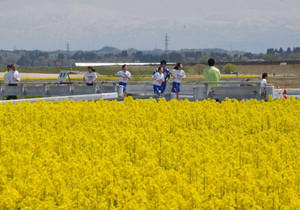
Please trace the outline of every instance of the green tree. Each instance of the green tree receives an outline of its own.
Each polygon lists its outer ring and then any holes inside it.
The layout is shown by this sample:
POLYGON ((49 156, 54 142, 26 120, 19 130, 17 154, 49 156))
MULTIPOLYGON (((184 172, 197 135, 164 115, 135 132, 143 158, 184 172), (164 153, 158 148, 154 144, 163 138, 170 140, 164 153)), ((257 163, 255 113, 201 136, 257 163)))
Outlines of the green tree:
POLYGON ((289 56, 288 54, 288 59, 293 60, 297 59, 297 56, 294 54, 290 54, 289 56))
POLYGON ((263 58, 265 61, 275 61, 276 60, 276 56, 275 55, 267 54, 268 55, 264 55, 263 58))
POLYGON ((229 74, 234 73, 236 68, 235 67, 233 64, 226 64, 223 69, 224 69, 224 73, 229 74))
POLYGON ((122 50, 124 51, 120 51, 122 52, 120 53, 119 54, 120 57, 124 57, 124 58, 128 57, 128 54, 126 50, 122 50))
POLYGON ((203 56, 199 58, 199 62, 202 63, 203 63, 207 64, 208 58, 209 60, 208 56, 203 56))
POLYGON ((243 62, 249 62, 249 61, 248 57, 244 56, 241 58, 242 63, 243 62))
POLYGON ((195 58, 193 57, 186 57, 186 59, 185 59, 187 63, 195 63, 195 58))
POLYGON ((240 58, 238 57, 234 57, 234 62, 240 62, 240 58))
POLYGON ((61 60, 65 59, 65 55, 63 53, 59 53, 57 57, 57 59, 61 60))
POLYGON ((228 61, 226 57, 223 57, 221 61, 222 62, 224 63, 228 62, 228 61))

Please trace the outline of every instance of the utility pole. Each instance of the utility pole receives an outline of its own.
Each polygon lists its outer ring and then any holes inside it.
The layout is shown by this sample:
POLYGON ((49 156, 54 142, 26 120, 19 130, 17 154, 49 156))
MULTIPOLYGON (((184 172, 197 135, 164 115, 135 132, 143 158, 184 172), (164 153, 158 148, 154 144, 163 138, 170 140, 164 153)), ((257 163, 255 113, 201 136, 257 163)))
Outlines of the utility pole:
POLYGON ((67 46, 66 51, 67 49, 66 54, 66 62, 67 66, 70 66, 69 60, 70 52, 70 47, 69 42, 67 42, 67 46))
POLYGON ((165 39, 165 53, 169 52, 168 51, 168 47, 169 43, 168 34, 166 34, 165 39))

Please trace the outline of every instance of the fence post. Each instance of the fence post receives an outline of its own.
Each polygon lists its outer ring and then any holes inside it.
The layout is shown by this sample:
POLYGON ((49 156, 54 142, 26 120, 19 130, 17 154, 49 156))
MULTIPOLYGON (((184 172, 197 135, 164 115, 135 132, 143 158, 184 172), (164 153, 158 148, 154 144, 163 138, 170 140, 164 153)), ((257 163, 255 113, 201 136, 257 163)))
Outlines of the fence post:
POLYGON ((197 94, 196 96, 197 92, 196 94, 197 90, 196 86, 193 86, 193 100, 196 101, 197 99, 197 94))
POLYGON ((43 86, 43 91, 44 89, 43 93, 44 95, 42 96, 46 97, 47 95, 46 83, 44 83, 43 86))
POLYGON ((112 92, 117 92, 118 91, 117 86, 117 84, 115 83, 113 83, 113 88, 112 92))
POLYGON ((123 90, 123 86, 121 85, 117 85, 117 91, 118 97, 123 97, 124 95, 123 90))
POLYGON ((257 91, 256 95, 256 99, 259 99, 257 100, 262 99, 262 89, 260 85, 261 84, 257 84, 257 86, 255 87, 257 87, 256 91, 257 91))
POLYGON ((46 97, 50 97, 51 95, 50 91, 49 90, 49 86, 45 86, 45 93, 46 97))
POLYGON ((205 99, 208 99, 208 85, 206 82, 204 85, 204 93, 205 99))
POLYGON ((265 100, 268 100, 269 95, 271 95, 274 99, 274 86, 266 86, 265 89, 266 93, 265 98, 266 96, 265 100))
POLYGON ((101 85, 103 84, 93 84, 94 90, 95 95, 97 93, 101 93, 101 85))
POLYGON ((2 101, 3 99, 3 87, 0 83, 0 97, 2 101))
POLYGON ((24 99, 24 90, 25 92, 24 88, 24 84, 22 82, 21 87, 21 91, 20 98, 23 99, 24 99))

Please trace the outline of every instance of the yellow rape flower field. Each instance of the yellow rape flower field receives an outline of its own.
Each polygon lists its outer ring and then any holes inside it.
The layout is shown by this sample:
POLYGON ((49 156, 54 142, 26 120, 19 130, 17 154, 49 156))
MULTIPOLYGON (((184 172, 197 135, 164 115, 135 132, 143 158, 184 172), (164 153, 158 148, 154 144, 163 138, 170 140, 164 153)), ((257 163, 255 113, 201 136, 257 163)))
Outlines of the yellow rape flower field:
POLYGON ((74 208, 85 209, 291 209, 300 208, 300 99, 279 100, 266 102, 253 100, 242 102, 226 100, 221 103, 209 100, 200 102, 153 100, 135 100, 128 98, 122 103, 116 101, 80 102, 67 101, 52 103, 43 101, 32 104, 25 102, 14 105, 10 103, 0 105, 1 126, 0 135, 0 209, 70 209, 74 208))

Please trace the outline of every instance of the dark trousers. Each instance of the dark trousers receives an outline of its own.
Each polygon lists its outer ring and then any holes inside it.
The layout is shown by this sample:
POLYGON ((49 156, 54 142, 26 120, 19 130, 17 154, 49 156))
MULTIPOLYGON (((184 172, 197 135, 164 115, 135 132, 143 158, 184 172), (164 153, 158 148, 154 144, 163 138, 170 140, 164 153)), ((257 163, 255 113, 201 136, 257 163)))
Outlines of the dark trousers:
MULTIPOLYGON (((15 95, 8 95, 6 99, 9 100, 13 99, 17 99, 17 96, 15 95)), ((8 86, 17 86, 17 84, 8 84, 8 86)))

